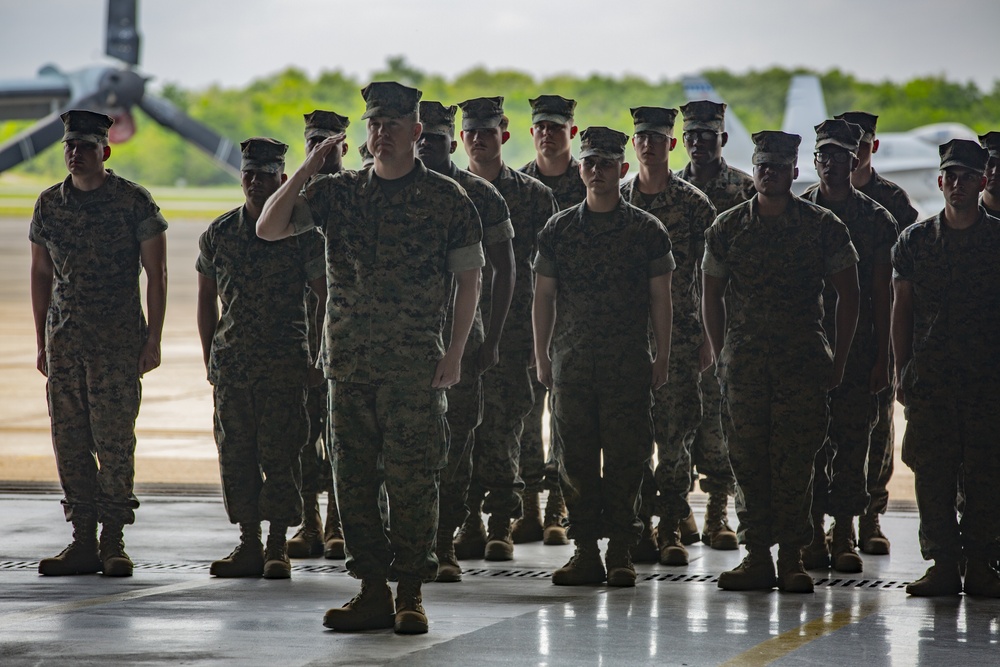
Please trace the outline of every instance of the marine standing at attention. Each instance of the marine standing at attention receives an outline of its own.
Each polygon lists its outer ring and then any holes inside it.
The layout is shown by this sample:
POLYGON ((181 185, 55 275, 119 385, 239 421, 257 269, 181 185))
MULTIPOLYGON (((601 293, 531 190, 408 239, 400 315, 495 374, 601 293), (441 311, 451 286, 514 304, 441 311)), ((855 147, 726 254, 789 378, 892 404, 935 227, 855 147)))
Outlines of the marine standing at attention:
POLYGON ((124 549, 123 526, 134 522, 134 510, 140 505, 133 492, 136 419, 141 396, 140 377, 160 365, 160 347, 167 288, 165 221, 148 191, 104 168, 111 153, 107 135, 114 120, 104 114, 72 109, 61 116, 64 126, 64 159, 69 174, 64 181, 42 192, 35 205, 30 227, 31 257, 30 287, 37 346, 36 367, 47 379, 47 396, 53 443, 66 520, 73 524, 73 542, 57 556, 41 560, 38 570, 42 575, 66 575, 102 572, 108 576, 132 576, 133 564, 124 549), (145 316, 140 300, 139 275, 144 270, 147 275, 145 316), (103 524, 99 543, 96 524, 103 524))

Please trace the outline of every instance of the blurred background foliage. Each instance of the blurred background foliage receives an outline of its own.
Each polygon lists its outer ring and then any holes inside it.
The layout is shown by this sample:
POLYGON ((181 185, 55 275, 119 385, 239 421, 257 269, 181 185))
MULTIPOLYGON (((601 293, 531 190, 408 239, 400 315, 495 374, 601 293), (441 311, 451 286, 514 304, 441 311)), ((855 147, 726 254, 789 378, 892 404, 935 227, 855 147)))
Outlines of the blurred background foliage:
MULTIPOLYGON (((974 84, 949 81, 944 75, 920 78, 903 83, 862 81, 837 69, 823 73, 777 67, 738 75, 722 69, 703 72, 750 131, 780 128, 789 80, 794 74, 815 73, 820 77, 830 115, 859 108, 879 114, 879 131, 902 131, 929 123, 952 121, 966 124, 979 133, 1000 128, 1000 78, 989 92, 981 90, 974 84)), ((543 93, 555 93, 577 100, 576 124, 582 129, 593 124, 631 131, 629 107, 646 105, 676 107, 686 102, 680 80, 649 81, 636 76, 562 75, 539 79, 521 71, 470 69, 451 80, 413 68, 402 55, 388 59, 383 69, 372 75, 371 80, 396 80, 422 89, 424 99, 453 104, 473 97, 503 95, 512 135, 504 150, 505 162, 517 168, 533 158, 528 99, 543 93)), ((244 88, 210 88, 192 91, 177 83, 167 83, 159 92, 189 114, 236 142, 252 136, 270 136, 290 144, 288 167, 293 170, 304 157, 302 115, 316 108, 334 110, 353 119, 347 135, 350 148, 344 165, 353 169, 361 165, 357 147, 364 139, 363 101, 358 91, 366 82, 332 69, 312 79, 299 69, 292 68, 256 79, 244 88)), ((127 143, 114 146, 110 165, 118 174, 146 185, 208 186, 236 184, 236 180, 213 163, 207 156, 134 110, 138 133, 127 143)), ((32 161, 17 168, 15 173, 47 180, 61 180, 65 173, 60 150, 51 148, 32 161)), ((32 122, 0 122, 0 142, 29 126, 32 122)), ((678 169, 687 161, 683 149, 676 150, 670 166, 678 169)), ((454 158, 461 167, 467 163, 460 145, 454 158)))

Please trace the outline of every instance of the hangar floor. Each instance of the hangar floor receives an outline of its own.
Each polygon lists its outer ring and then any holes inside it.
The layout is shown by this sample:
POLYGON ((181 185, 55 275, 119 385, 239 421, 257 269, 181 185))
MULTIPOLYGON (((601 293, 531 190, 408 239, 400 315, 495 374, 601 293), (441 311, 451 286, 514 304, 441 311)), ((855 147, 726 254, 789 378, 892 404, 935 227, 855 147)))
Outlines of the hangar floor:
POLYGON ((138 566, 132 579, 113 579, 97 575, 46 579, 36 574, 37 559, 57 553, 70 539, 56 493, 44 486, 23 485, 0 494, 0 663, 4 665, 364 665, 653 665, 907 665, 996 664, 1000 634, 1000 600, 907 598, 902 586, 925 570, 916 546, 916 513, 896 506, 882 524, 893 543, 892 556, 865 557, 865 574, 852 576, 817 571, 815 595, 722 592, 716 588, 717 574, 738 564, 740 555, 693 545, 688 568, 641 565, 636 589, 610 589, 604 586, 569 588, 553 586, 547 576, 569 558, 571 546, 517 545, 513 563, 464 562, 466 577, 460 584, 425 584, 424 597, 431 630, 424 636, 396 636, 390 630, 342 635, 321 626, 323 611, 351 599, 358 587, 336 560, 296 560, 291 581, 221 580, 208 576, 209 562, 230 552, 238 532, 228 524, 219 496, 210 488, 139 489, 143 502, 135 525, 126 530, 128 550, 138 566))

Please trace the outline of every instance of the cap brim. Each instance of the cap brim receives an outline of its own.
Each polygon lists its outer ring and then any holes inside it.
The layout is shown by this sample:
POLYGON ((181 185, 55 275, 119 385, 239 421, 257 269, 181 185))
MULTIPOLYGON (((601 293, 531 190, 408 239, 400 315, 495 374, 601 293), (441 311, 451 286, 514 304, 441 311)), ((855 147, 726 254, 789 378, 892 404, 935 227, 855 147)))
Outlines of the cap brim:
POLYGON ((439 124, 422 124, 422 134, 427 134, 440 135, 448 137, 454 137, 454 130, 451 126, 439 124))
POLYGON ((102 144, 107 142, 107 137, 99 134, 89 133, 75 131, 65 132, 62 142, 71 141, 69 140, 83 141, 95 144, 102 144))
POLYGON ((535 114, 532 114, 532 124, 546 121, 561 124, 571 123, 573 119, 572 118, 561 114, 549 113, 539 113, 535 114))
POLYGON ((253 160, 243 160, 241 163, 241 171, 257 171, 261 172, 279 174, 284 172, 284 163, 264 162, 253 160))
POLYGON ((939 169, 944 170, 951 167, 962 167, 981 174, 985 173, 985 165, 979 164, 970 164, 958 159, 953 158, 944 162, 942 162, 939 169))
POLYGON ((797 155, 791 155, 783 153, 760 153, 754 152, 752 159, 752 165, 758 165, 767 163, 774 164, 795 164, 797 161, 797 155))
POLYGON ((854 154, 857 152, 857 146, 854 146, 833 138, 827 138, 823 139, 817 140, 815 147, 817 150, 823 146, 832 145, 842 148, 854 154))
POLYGON ((624 152, 619 152, 621 153, 607 151, 599 149, 589 148, 591 149, 585 149, 580 153, 579 158, 582 159, 595 156, 598 157, 613 160, 624 160, 624 152))
POLYGON ((719 132, 724 132, 724 125, 722 121, 690 120, 692 121, 685 121, 683 127, 683 131, 708 130, 719 132))
POLYGON ((406 112, 395 108, 387 107, 372 107, 364 112, 361 117, 362 120, 374 117, 399 118, 409 115, 416 112, 416 109, 406 112))
POLYGON ((634 126, 634 133, 651 132, 661 134, 668 137, 672 136, 672 129, 664 125, 660 125, 652 123, 639 123, 634 126))
POLYGON ((305 138, 308 139, 316 137, 320 137, 327 138, 339 135, 345 132, 342 130, 337 130, 318 128, 307 128, 305 131, 305 138))
POLYGON ((468 131, 482 129, 493 129, 499 127, 502 121, 502 116, 482 118, 470 117, 463 116, 462 121, 462 131, 468 131))

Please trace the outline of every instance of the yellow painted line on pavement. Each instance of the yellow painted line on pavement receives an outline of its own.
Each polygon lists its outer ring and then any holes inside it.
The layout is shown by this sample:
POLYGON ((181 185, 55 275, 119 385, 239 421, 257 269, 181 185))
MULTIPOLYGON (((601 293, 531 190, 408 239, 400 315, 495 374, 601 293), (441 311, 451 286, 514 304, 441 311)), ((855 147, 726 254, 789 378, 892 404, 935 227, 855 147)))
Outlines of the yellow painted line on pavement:
POLYGON ((761 667, 769 665, 811 642, 834 632, 844 627, 860 621, 885 607, 871 600, 848 608, 826 614, 822 617, 815 619, 761 643, 723 663, 722 667, 761 667))
POLYGON ((5 626, 12 623, 19 623, 55 615, 68 613, 91 607, 153 596, 167 594, 201 587, 217 583, 214 579, 191 581, 140 589, 109 595, 84 599, 71 602, 46 606, 30 610, 5 614, 0 614, 0 624, 5 626))

